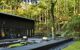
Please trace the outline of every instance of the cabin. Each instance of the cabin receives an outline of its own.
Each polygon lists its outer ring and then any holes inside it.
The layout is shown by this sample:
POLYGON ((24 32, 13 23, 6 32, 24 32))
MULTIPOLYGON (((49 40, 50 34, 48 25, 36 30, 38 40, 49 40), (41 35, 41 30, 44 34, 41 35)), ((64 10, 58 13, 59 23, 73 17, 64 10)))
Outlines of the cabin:
POLYGON ((9 39, 18 38, 22 38, 24 36, 30 37, 34 36, 34 26, 35 28, 34 24, 35 24, 34 20, 28 19, 21 17, 17 16, 4 13, 0 13, 0 39, 9 39))

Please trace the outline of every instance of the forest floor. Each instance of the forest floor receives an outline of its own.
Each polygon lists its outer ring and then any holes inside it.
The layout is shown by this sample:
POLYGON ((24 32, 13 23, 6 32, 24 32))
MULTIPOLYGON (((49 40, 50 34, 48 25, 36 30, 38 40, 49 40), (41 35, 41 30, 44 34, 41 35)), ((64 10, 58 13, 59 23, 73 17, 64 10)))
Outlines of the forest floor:
POLYGON ((67 46, 69 47, 67 47, 62 50, 80 50, 80 40, 73 43, 74 44, 67 46))

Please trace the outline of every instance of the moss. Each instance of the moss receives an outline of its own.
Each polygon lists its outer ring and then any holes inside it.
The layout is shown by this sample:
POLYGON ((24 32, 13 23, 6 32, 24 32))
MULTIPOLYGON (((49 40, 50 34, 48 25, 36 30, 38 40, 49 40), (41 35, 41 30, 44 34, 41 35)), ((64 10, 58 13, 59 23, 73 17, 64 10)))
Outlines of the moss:
POLYGON ((22 42, 20 43, 12 44, 8 46, 8 48, 12 48, 17 47, 24 46, 28 44, 33 44, 30 42, 22 42))
POLYGON ((8 46, 8 48, 12 48, 22 46, 25 44, 19 43, 16 44, 12 44, 8 46))
POLYGON ((66 48, 62 49, 65 50, 80 50, 80 41, 76 41, 76 42, 66 48))

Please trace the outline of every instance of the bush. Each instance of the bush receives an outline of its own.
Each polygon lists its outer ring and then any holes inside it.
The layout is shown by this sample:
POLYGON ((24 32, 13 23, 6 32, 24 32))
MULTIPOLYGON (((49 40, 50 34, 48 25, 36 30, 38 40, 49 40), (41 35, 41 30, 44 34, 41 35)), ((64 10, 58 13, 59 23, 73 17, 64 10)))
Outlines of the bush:
POLYGON ((72 20, 69 20, 67 24, 64 26, 64 31, 67 33, 62 33, 65 34, 65 38, 66 36, 67 38, 72 36, 74 39, 79 40, 80 38, 80 16, 76 15, 77 16, 74 16, 70 19, 72 20), (68 30, 68 31, 67 32, 67 30, 68 30))
POLYGON ((80 32, 77 32, 73 33, 73 38, 76 40, 80 40, 80 32))

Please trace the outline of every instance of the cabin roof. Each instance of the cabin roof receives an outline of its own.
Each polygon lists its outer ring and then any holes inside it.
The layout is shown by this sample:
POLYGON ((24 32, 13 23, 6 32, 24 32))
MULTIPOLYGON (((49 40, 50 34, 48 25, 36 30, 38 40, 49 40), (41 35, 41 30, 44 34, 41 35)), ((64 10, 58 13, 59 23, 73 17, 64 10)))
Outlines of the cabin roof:
POLYGON ((0 15, 4 15, 5 16, 6 14, 6 18, 8 15, 8 17, 13 18, 25 20, 33 21, 35 20, 25 18, 25 17, 14 15, 6 13, 4 13, 0 12, 0 15))

